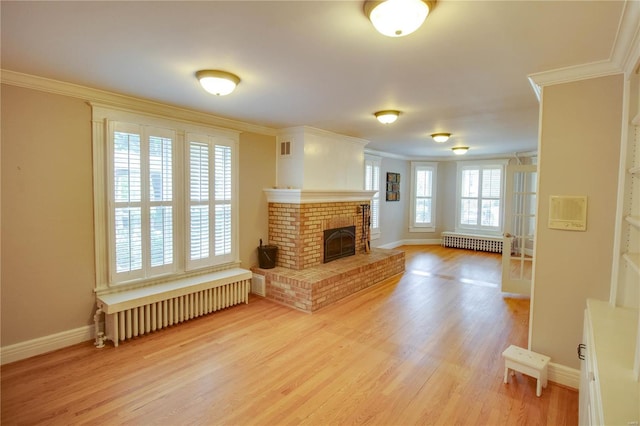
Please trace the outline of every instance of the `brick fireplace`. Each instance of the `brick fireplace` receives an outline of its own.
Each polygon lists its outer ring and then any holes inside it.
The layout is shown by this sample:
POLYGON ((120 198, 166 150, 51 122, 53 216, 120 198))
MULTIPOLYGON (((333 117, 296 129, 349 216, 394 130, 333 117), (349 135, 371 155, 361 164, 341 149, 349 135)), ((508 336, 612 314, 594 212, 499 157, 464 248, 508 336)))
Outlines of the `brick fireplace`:
POLYGON ((354 201, 352 202, 330 202, 301 204, 269 203, 269 243, 278 246, 277 266, 285 267, 290 269, 299 270, 322 264, 324 257, 324 231, 344 227, 355 226, 356 254, 364 249, 362 242, 362 222, 361 205, 369 201, 354 201))
POLYGON ((265 297, 306 312, 312 312, 383 280, 404 271, 404 252, 396 250, 374 249, 368 253, 364 251, 362 204, 369 204, 373 191, 313 191, 265 189, 269 204, 269 243, 278 247, 276 267, 271 269, 252 268, 254 274, 262 276, 265 282, 265 297), (355 255, 324 263, 324 230, 355 226, 355 255))

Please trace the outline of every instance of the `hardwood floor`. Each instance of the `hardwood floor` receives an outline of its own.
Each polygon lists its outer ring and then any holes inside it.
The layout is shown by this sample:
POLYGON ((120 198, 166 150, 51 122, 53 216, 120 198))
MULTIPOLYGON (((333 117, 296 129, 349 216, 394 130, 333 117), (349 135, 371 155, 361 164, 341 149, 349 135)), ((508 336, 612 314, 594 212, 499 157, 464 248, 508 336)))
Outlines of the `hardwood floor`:
POLYGON ((248 305, 239 306, 112 347, 97 349, 89 342, 1 367, 1 424, 149 424, 320 425, 355 424, 404 425, 412 424, 549 425, 578 424, 578 392, 550 383, 539 398, 535 396, 535 380, 517 373, 506 386, 503 382, 502 352, 510 343, 527 347, 529 299, 504 297, 499 291, 500 255, 428 246, 406 246, 406 272, 313 314, 305 314, 254 296, 248 305))

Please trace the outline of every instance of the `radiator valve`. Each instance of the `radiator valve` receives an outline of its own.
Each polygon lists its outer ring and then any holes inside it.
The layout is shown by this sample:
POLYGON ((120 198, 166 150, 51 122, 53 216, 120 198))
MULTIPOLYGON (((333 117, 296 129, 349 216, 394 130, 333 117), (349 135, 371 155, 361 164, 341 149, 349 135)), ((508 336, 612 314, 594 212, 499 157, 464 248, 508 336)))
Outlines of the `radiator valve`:
POLYGON ((102 348, 105 346, 104 343, 105 338, 104 333, 105 332, 98 332, 96 336, 94 344, 96 347, 97 348, 102 348))

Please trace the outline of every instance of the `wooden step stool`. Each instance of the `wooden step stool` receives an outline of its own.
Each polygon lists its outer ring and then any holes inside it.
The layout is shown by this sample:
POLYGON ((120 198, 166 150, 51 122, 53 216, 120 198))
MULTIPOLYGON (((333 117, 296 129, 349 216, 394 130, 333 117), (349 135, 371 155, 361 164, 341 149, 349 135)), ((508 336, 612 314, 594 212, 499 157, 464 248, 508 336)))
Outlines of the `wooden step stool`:
POLYGON ((504 383, 508 383, 508 374, 510 369, 513 376, 517 371, 537 379, 536 396, 541 396, 542 387, 547 387, 547 369, 550 357, 543 355, 512 345, 510 345, 502 354, 505 359, 504 383))

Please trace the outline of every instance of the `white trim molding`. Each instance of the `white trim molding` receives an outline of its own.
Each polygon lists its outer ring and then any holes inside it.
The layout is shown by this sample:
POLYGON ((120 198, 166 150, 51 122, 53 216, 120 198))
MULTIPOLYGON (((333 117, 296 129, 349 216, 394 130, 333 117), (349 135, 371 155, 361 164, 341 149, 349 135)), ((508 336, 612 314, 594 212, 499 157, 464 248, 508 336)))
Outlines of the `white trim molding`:
POLYGON ((78 328, 61 332, 0 348, 0 364, 5 364, 17 361, 63 348, 80 343, 86 342, 94 339, 95 326, 92 324, 78 328))
POLYGON ((561 364, 550 362, 548 365, 548 370, 547 372, 549 381, 574 389, 579 389, 580 379, 580 370, 568 367, 561 364))
POLYGON ((620 21, 615 41, 608 59, 585 64, 530 74, 528 78, 539 101, 541 97, 541 90, 545 86, 606 76, 619 73, 632 73, 637 61, 640 49, 640 1, 626 0, 623 5, 624 9, 620 21))
POLYGON ((402 240, 397 240, 397 241, 378 246, 375 248, 389 249, 393 249, 405 245, 441 245, 442 239, 404 239, 402 240))
POLYGON ((315 203, 340 202, 363 201, 370 201, 377 191, 371 190, 313 190, 291 189, 273 189, 265 188, 263 190, 267 198, 268 203, 298 204, 315 203))
POLYGON ((0 83, 76 98, 95 103, 100 103, 113 108, 121 108, 154 115, 170 117, 175 120, 185 121, 239 131, 276 136, 279 130, 271 128, 219 117, 206 113, 164 104, 148 100, 128 96, 75 84, 2 69, 0 73, 0 83))
POLYGON ((364 139, 345 135, 309 126, 303 125, 301 126, 279 129, 277 135, 285 137, 292 136, 296 136, 303 137, 308 135, 339 140, 342 142, 352 143, 358 146, 365 146, 370 142, 364 139))

